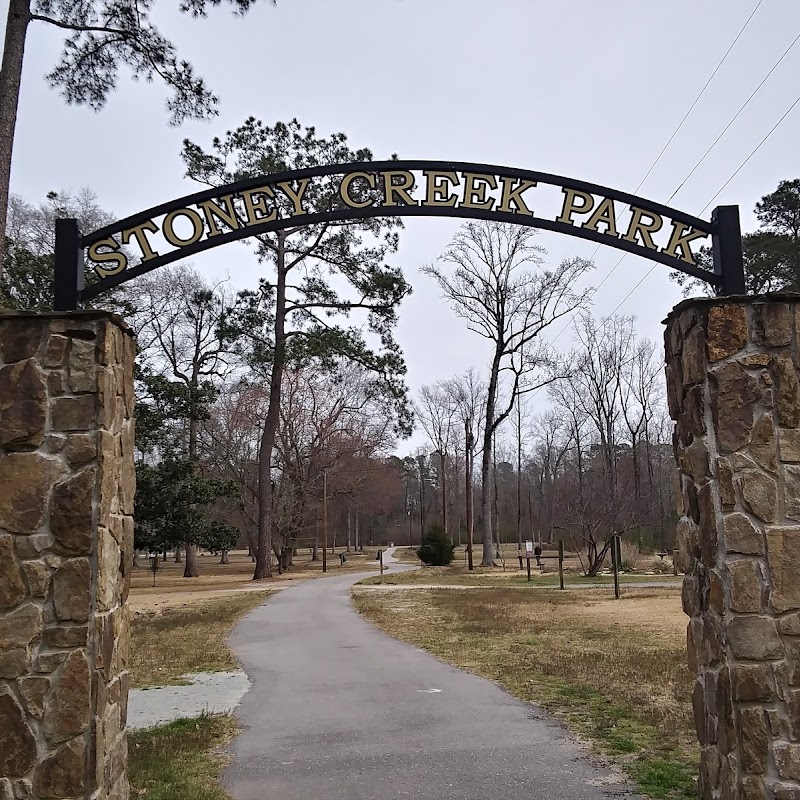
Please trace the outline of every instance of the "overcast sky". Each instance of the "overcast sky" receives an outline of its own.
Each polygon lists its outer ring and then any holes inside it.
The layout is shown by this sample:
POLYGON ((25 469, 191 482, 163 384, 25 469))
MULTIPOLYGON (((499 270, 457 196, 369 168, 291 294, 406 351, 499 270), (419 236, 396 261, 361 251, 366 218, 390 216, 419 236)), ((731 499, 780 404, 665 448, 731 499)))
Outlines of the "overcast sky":
MULTIPOLYGON (((132 82, 127 73, 103 113, 68 107, 41 79, 55 60, 61 38, 58 31, 33 23, 28 37, 12 173, 12 191, 36 203, 51 189, 91 187, 104 207, 120 218, 196 189, 184 176, 179 151, 184 136, 204 145, 253 114, 268 123, 295 117, 323 134, 346 131, 354 147, 369 146, 375 155, 485 162, 555 173, 634 192, 756 5, 758 0, 603 0, 280 0, 277 9, 262 1, 242 20, 219 7, 205 21, 170 12, 178 3, 159 0, 157 22, 222 99, 218 120, 168 128, 162 87, 132 82)), ((765 0, 687 121, 637 194, 664 203, 800 31, 799 0, 765 0)), ((417 271, 441 254, 459 223, 455 220, 407 219, 397 258, 415 292, 402 306, 398 337, 407 357, 411 389, 485 363, 485 348, 441 302, 436 285, 417 271)), ((797 98, 800 51, 798 43, 670 205, 697 215, 797 98)), ((782 179, 800 177, 799 105, 714 202, 740 204, 744 230, 754 229, 753 205, 782 179)), ((604 284, 592 298, 595 315, 609 315, 653 264, 630 255, 608 276, 623 253, 603 246, 587 285, 604 284)), ((661 341, 663 317, 681 296, 666 267, 659 264, 617 312, 636 315, 641 334, 661 341)), ((194 258, 194 266, 210 277, 229 274, 236 289, 254 284, 259 268, 246 246, 232 244, 194 258)), ((554 263, 573 255, 590 256, 596 247, 591 243, 543 231, 539 238, 554 263)), ((556 344, 568 348, 571 336, 566 330, 556 344)))

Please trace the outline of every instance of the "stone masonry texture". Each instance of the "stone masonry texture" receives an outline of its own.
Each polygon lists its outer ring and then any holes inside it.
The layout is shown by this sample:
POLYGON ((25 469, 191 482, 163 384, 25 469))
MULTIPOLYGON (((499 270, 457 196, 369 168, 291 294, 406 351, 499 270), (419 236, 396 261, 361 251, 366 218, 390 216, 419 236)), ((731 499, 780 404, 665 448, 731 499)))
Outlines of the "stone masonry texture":
POLYGON ((126 605, 132 564, 134 475, 133 446, 133 369, 136 342, 120 318, 101 312, 35 314, 0 312, 0 800, 128 800, 126 723, 129 674, 127 670, 129 626, 126 605))
POLYGON ((668 318, 665 339, 669 411, 675 423, 673 442, 678 468, 678 564, 684 573, 683 606, 689 618, 687 645, 689 664, 697 675, 693 694, 694 718, 701 748, 699 795, 704 800, 800 800, 800 387, 799 372, 800 294, 685 301, 675 308, 668 318))

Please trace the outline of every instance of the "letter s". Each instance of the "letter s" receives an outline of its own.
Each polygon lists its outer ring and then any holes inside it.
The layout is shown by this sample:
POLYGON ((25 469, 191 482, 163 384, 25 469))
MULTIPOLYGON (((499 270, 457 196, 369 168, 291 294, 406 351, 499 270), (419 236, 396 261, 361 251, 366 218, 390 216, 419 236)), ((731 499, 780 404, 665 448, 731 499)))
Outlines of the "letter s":
POLYGON ((128 266, 128 259, 125 253, 119 250, 120 246, 111 236, 109 238, 100 240, 91 244, 88 250, 88 254, 91 261, 94 262, 94 270, 101 278, 111 276, 121 272, 128 266), (100 247, 110 248, 110 250, 100 251, 100 247), (108 263, 115 265, 113 266, 102 266, 108 263))

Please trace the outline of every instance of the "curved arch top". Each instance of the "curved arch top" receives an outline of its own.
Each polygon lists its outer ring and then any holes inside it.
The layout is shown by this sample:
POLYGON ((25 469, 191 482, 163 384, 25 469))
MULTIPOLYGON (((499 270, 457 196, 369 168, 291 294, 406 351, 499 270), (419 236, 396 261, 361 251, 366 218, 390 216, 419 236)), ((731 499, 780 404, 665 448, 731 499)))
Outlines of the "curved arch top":
POLYGON ((744 291, 735 278, 726 279, 725 260, 720 245, 738 233, 738 210, 731 206, 716 209, 711 221, 614 189, 554 174, 477 163, 421 160, 390 161, 327 165, 253 177, 226 186, 210 188, 156 206, 81 237, 74 221, 60 220, 56 245, 56 306, 70 308, 139 275, 228 242, 269 232, 378 217, 423 216, 494 220, 559 232, 604 244, 654 260, 705 281, 725 292, 744 291), (714 273, 696 264, 695 250, 711 237, 716 258, 714 273), (73 280, 76 269, 82 267, 85 249, 88 265, 101 279, 84 290, 80 278, 73 280))

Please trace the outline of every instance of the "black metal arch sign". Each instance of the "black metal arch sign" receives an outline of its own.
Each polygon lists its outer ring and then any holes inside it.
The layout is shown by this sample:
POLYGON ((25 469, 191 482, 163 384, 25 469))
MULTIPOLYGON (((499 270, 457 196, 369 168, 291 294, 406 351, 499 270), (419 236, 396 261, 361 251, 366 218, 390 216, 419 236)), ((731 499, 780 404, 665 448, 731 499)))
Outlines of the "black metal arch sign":
POLYGON ((226 243, 262 233, 376 217, 439 216, 500 221, 556 231, 620 249, 664 264, 712 284, 720 294, 744 293, 738 207, 716 207, 709 221, 621 191, 552 174, 482 164, 414 160, 329 165, 265 175, 206 190, 143 211, 104 228, 81 236, 74 220, 57 220, 54 300, 55 310, 68 310, 138 275, 226 243), (714 249, 714 272, 697 266, 696 251, 710 240, 714 249), (84 289, 84 269, 93 269, 100 280, 84 289), (545 205, 551 210, 548 215, 538 210, 545 205))

